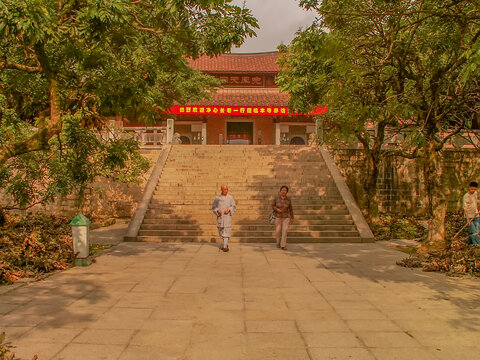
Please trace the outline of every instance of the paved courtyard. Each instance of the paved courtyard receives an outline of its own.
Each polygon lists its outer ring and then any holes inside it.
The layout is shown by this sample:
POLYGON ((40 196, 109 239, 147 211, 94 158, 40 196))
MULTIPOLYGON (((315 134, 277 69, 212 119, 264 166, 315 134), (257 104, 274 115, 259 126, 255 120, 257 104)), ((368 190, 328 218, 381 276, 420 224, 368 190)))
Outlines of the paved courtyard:
POLYGON ((396 266, 395 261, 404 257, 403 253, 389 247, 389 242, 370 244, 328 244, 288 245, 288 251, 279 250, 272 244, 231 244, 231 251, 225 254, 212 244, 121 243, 102 254, 92 266, 75 268, 26 285, 0 288, 0 331, 7 331, 7 339, 13 344, 18 358, 29 359, 36 353, 40 359, 166 359, 230 360, 383 359, 480 359, 480 281, 473 279, 449 278, 441 274, 426 273, 396 266))

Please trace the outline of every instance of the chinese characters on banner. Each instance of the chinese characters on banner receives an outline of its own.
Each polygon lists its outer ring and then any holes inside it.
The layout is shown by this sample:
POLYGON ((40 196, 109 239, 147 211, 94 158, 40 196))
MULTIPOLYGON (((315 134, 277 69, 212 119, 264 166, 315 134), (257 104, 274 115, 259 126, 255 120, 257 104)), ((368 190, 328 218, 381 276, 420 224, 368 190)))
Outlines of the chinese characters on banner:
MULTIPOLYGON (((249 106, 244 106, 240 107, 236 106, 175 106, 167 112, 179 115, 274 115, 279 116, 302 115, 298 113, 293 113, 289 111, 288 107, 262 106, 255 107, 249 106)), ((319 107, 309 115, 322 115, 327 111, 327 107, 319 107)))

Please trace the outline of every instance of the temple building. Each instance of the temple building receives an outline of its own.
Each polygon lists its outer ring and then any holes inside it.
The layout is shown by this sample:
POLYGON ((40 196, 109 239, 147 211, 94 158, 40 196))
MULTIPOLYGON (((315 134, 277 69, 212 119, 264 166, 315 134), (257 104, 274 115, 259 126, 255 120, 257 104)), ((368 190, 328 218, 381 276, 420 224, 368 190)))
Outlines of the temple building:
POLYGON ((288 107, 289 94, 279 91, 275 81, 279 71, 279 67, 276 62, 280 55, 277 51, 263 53, 235 54, 225 54, 215 57, 203 56, 190 62, 191 67, 221 79, 223 86, 214 93, 211 99, 184 105, 175 106, 168 112, 172 114, 174 131, 179 134, 182 144, 263 144, 267 145, 278 144, 307 144, 309 135, 316 132, 315 118, 325 112, 327 108, 319 108, 310 115, 292 114, 288 107))

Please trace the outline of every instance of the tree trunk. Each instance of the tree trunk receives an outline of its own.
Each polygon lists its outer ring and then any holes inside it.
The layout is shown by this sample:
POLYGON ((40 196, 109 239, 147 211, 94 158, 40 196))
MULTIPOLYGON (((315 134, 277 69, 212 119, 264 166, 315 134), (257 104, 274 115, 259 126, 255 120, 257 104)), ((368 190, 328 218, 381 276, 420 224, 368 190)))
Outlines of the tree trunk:
POLYGON ((365 192, 365 196, 367 212, 367 219, 372 222, 375 222, 379 220, 378 198, 377 196, 376 187, 378 179, 379 171, 379 166, 377 158, 371 152, 367 150, 367 176, 364 182, 363 187, 365 192))
POLYGON ((0 205, 0 227, 4 225, 5 225, 6 220, 5 215, 4 209, 3 206, 0 205))
POLYGON ((445 236, 445 219, 447 206, 446 197, 440 183, 441 181, 441 172, 439 166, 438 155, 435 150, 435 144, 432 139, 427 145, 426 150, 424 167, 423 172, 426 192, 428 203, 427 202, 428 232, 426 246, 433 250, 441 250, 447 247, 445 236))

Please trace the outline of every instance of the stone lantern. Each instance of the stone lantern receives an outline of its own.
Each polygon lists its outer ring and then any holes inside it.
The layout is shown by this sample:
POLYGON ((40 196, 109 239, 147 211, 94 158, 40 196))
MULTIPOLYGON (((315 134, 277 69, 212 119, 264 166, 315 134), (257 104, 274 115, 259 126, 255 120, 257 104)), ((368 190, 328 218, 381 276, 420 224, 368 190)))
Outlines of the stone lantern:
POLYGON ((79 214, 71 220, 70 224, 72 228, 73 246, 75 256, 76 254, 75 265, 83 266, 92 264, 89 258, 88 260, 89 252, 89 231, 90 221, 84 214, 79 214))

